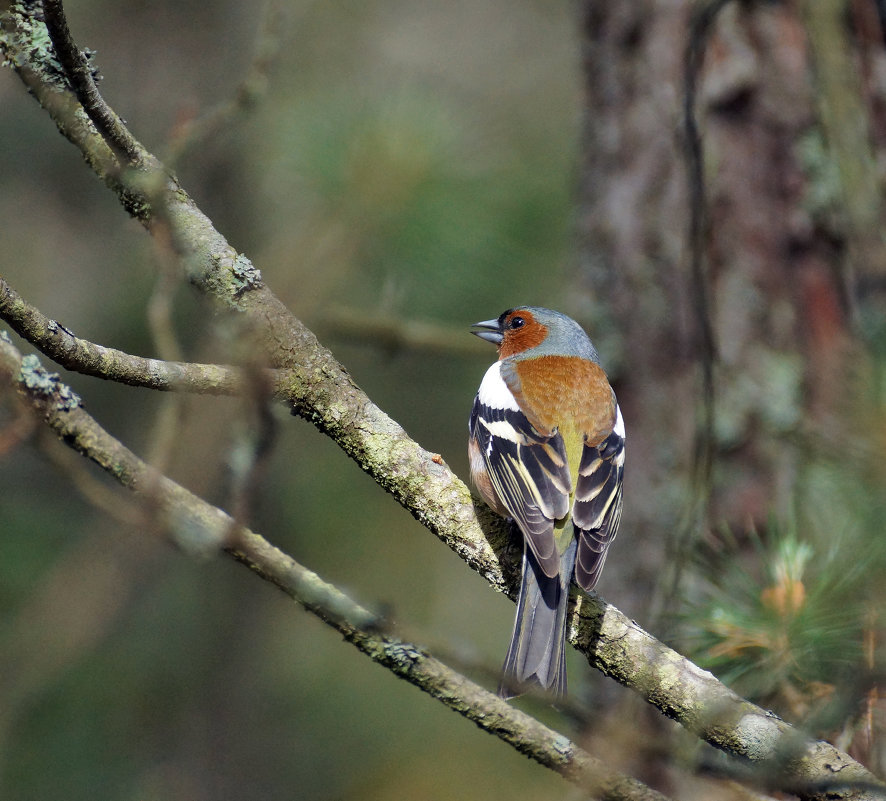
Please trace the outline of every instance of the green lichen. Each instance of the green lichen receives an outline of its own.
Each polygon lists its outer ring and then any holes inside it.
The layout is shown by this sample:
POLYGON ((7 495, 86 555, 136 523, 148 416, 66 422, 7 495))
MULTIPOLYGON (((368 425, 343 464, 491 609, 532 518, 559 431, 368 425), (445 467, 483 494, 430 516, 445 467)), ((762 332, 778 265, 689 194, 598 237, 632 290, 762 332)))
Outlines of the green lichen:
POLYGON ((383 647, 384 653, 390 663, 399 666, 402 670, 411 669, 412 666, 424 659, 424 653, 413 645, 399 641, 391 641, 385 643, 383 647))
POLYGON ((11 66, 17 70, 27 66, 39 71, 48 79, 68 88, 68 83, 61 65, 58 61, 48 31, 42 17, 42 4, 14 2, 6 13, 10 20, 0 28, 0 47, 4 54, 3 66, 11 66))
POLYGON ((256 268, 248 258, 242 254, 238 254, 235 258, 231 268, 231 272, 233 280, 234 294, 238 297, 244 292, 252 289, 259 288, 262 284, 260 270, 256 268))
POLYGON ((552 743, 554 749, 563 757, 571 757, 575 751, 572 743, 568 738, 561 734, 558 734, 554 739, 552 743))
POLYGON ((151 203, 140 191, 124 188, 120 191, 119 195, 124 208, 130 216, 140 221, 148 221, 152 219, 154 215, 153 207, 151 203))
POLYGON ((24 386, 32 393, 54 401, 57 411, 70 411, 77 408, 81 405, 81 399, 74 391, 60 380, 59 374, 48 371, 41 365, 39 360, 34 354, 25 356, 22 360, 19 379, 24 386))
MULTIPOLYGON (((204 287, 212 294, 237 300, 246 292, 262 286, 261 273, 246 256, 234 253, 232 249, 227 249, 220 252, 210 252, 209 257, 210 263, 206 270, 191 270, 190 280, 199 286, 204 287)), ((200 260, 194 259, 194 268, 201 268, 200 260)))

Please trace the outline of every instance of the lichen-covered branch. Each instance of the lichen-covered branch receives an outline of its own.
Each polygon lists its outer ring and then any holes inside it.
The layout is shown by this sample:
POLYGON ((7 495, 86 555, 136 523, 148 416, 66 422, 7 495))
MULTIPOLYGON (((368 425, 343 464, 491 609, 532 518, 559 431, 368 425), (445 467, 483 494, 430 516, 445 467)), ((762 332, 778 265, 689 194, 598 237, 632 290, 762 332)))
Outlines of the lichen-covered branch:
MULTIPOLYGON (((242 395, 244 378, 243 371, 218 365, 171 362, 137 356, 100 345, 78 337, 60 323, 47 317, 19 295, 0 274, 0 316, 16 333, 58 364, 73 371, 130 385, 164 391, 173 390, 216 395, 242 395)), ((267 371, 273 381, 283 382, 282 371, 267 371)))
MULTIPOLYGON (((425 451, 363 393, 344 369, 305 326, 289 312, 264 283, 250 260, 232 248, 176 181, 150 153, 140 153, 137 168, 120 171, 114 154, 72 92, 35 5, 0 0, 0 49, 64 135, 77 146, 97 175, 118 195, 124 207, 150 230, 164 228, 177 250, 187 279, 219 308, 238 314, 261 345, 266 367, 287 370, 277 389, 292 409, 326 433, 389 493, 497 589, 514 596, 514 564, 496 556, 507 538, 503 523, 472 499, 468 489, 435 454, 425 451)), ((714 678, 657 641, 615 609, 596 598, 583 598, 570 637, 595 667, 638 692, 652 704, 721 750, 772 768, 773 784, 807 797, 877 798, 880 785, 865 769, 828 744, 809 742, 786 724, 736 696, 714 678)), ((132 454, 108 442, 110 456, 102 466, 127 486, 174 497, 176 490, 151 472, 133 471, 132 454)), ((218 521, 189 521, 203 547, 223 546, 236 553, 218 521)), ((72 435, 67 439, 86 454, 92 450, 72 435)), ((238 547, 252 540, 242 535, 238 547)), ((84 413, 72 408, 70 418, 84 413)))
POLYGON ((596 599, 583 598, 570 638, 579 650, 588 655, 590 663, 622 684, 636 691, 651 704, 701 738, 734 756, 740 757, 754 764, 754 780, 770 789, 791 792, 804 799, 865 799, 886 798, 886 786, 863 766, 826 741, 810 741, 804 734, 773 714, 745 700, 721 683, 711 674, 657 640, 614 607, 596 599))
POLYGON ((143 150, 114 111, 107 105, 99 93, 88 60, 75 44, 69 30, 60 0, 43 0, 44 20, 56 54, 82 107, 111 148, 117 153, 135 163, 140 160, 143 150))
POLYGON ((0 333, 0 383, 17 388, 29 407, 65 442, 116 478, 121 484, 143 497, 155 528, 189 551, 223 550, 287 594, 338 631, 366 655, 536 761, 598 797, 612 801, 666 801, 665 797, 634 779, 616 772, 569 740, 443 664, 420 647, 388 633, 384 621, 253 532, 237 525, 231 517, 155 471, 110 435, 83 409, 78 396, 54 374, 46 371, 35 357, 22 357, 6 336, 0 333))
MULTIPOLYGON (((142 167, 120 173, 108 145, 83 112, 66 81, 60 79, 50 40, 32 6, 0 0, 0 49, 67 138, 80 149, 95 172, 119 196, 125 208, 150 230, 157 226, 169 227, 188 280, 220 308, 238 313, 259 339, 267 366, 291 370, 283 388, 291 408, 333 438, 356 462, 415 516, 486 577, 502 588, 497 560, 480 528, 468 488, 434 455, 418 446, 395 421, 381 411, 356 385, 346 371, 301 322, 293 316, 262 281, 260 273, 247 258, 232 248, 176 181, 149 152, 142 155, 142 167)), ((501 539, 504 535, 503 527, 493 526, 501 539)))

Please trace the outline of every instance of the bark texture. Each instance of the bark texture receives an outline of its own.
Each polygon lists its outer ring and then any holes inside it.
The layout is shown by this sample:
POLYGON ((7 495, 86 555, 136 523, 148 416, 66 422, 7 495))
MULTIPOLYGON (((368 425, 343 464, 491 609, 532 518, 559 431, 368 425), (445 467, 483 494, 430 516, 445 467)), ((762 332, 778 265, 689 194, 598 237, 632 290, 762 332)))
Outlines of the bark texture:
POLYGON ((820 444, 815 434, 846 412, 846 383, 857 334, 865 335, 865 314, 882 305, 882 185, 873 166, 882 150, 883 90, 875 77, 885 64, 878 18, 842 3, 610 3, 588 0, 582 4, 585 111, 580 222, 582 257, 579 280, 585 289, 589 314, 610 320, 619 337, 620 362, 615 377, 623 393, 631 447, 630 512, 645 554, 632 579, 653 580, 666 551, 681 554, 689 540, 725 523, 735 531, 765 528, 769 514, 789 511, 802 455, 820 444), (691 210, 684 155, 686 122, 682 115, 687 50, 699 15, 714 7, 692 109, 700 126, 706 206, 703 210, 701 261, 714 344, 714 413, 710 476, 695 474, 705 439, 702 399, 704 309, 699 309, 688 241, 691 210), (684 535, 668 545, 652 537, 663 523, 684 535), (674 488, 677 476, 695 493, 696 511, 674 488))

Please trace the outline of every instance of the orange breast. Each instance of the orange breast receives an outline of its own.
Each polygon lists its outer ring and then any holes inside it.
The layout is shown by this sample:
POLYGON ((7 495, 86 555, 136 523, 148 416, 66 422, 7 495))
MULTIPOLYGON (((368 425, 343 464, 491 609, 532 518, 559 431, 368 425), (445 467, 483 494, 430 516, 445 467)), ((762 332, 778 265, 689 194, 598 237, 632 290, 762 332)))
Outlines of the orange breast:
POLYGON ((585 359, 563 356, 544 356, 519 362, 515 367, 521 383, 518 391, 512 389, 520 407, 540 433, 548 433, 555 428, 570 429, 584 436, 589 444, 597 446, 611 431, 615 422, 615 399, 604 371, 600 366, 585 359))

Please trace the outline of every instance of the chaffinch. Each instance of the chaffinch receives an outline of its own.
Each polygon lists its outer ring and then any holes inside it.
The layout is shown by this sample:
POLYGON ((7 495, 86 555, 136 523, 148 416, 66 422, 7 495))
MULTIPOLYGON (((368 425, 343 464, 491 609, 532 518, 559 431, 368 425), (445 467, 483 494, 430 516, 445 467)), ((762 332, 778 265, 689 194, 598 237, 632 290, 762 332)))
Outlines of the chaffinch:
POLYGON ((498 694, 507 699, 518 693, 528 684, 536 683, 559 698, 566 694, 565 648, 566 616, 571 580, 588 592, 596 585, 610 545, 618 530, 622 509, 625 433, 621 413, 596 351, 584 330, 573 319, 550 309, 525 306, 507 310, 498 319, 476 323, 474 334, 497 345, 499 359, 487 370, 474 401, 469 424, 469 452, 471 476, 482 497, 494 511, 515 521, 524 539, 522 578, 513 633, 498 694))

